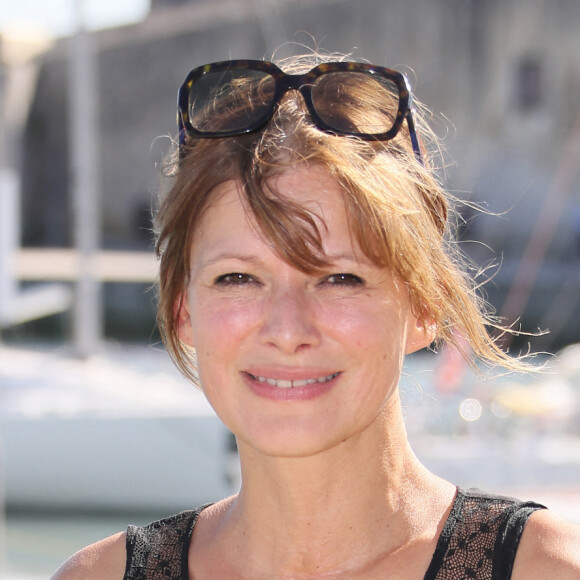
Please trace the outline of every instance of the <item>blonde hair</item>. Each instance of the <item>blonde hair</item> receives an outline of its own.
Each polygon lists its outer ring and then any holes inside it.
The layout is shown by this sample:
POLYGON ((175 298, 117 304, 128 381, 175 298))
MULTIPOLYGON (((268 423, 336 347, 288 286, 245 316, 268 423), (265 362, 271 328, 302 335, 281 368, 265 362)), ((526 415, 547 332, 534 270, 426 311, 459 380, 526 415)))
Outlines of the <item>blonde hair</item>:
MULTIPOLYGON (((275 190, 275 176, 298 164, 315 164, 326 169, 342 187, 351 230, 363 253, 377 266, 390 268, 407 285, 414 313, 424 325, 435 328, 436 342, 455 345, 469 358, 476 357, 485 362, 519 370, 523 364, 502 351, 488 332, 489 327, 499 328, 477 291, 454 242, 450 225, 451 203, 428 159, 420 164, 413 151, 406 124, 392 141, 366 141, 324 133, 312 124, 301 96, 295 92, 288 92, 271 121, 258 131, 240 136, 215 139, 189 139, 184 159, 171 161, 174 180, 172 187, 162 199, 156 221, 158 235, 157 248, 160 266, 158 324, 168 351, 183 374, 195 382, 195 355, 178 337, 177 311, 189 278, 190 253, 195 231, 207 208, 211 206, 216 186, 228 180, 238 180, 256 224, 281 258, 301 271, 313 274, 327 265, 318 228, 310 213, 275 190), (465 352, 466 342, 473 353, 465 352)), ((285 70, 304 71, 325 59, 295 57, 282 65, 285 70)), ((416 126, 424 148, 435 140, 422 114, 416 114, 416 126)), ((365 94, 361 91, 358 107, 364 107, 365 94)), ((384 105, 396 111, 394 103, 384 105)))

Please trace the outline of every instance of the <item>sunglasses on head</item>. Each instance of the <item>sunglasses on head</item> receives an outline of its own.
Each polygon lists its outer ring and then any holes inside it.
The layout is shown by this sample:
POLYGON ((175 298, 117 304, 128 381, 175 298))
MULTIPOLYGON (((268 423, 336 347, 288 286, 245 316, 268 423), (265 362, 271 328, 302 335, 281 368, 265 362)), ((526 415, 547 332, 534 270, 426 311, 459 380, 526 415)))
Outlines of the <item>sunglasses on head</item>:
POLYGON ((269 122, 287 90, 295 90, 301 93, 313 123, 322 131, 341 136, 352 136, 364 140, 392 140, 406 119, 413 149, 417 158, 422 159, 412 113, 412 97, 405 75, 391 69, 358 62, 331 62, 318 65, 305 74, 287 74, 274 64, 266 61, 242 60, 230 60, 206 65, 193 69, 186 78, 178 93, 178 120, 180 156, 184 156, 186 137, 201 138, 216 138, 240 135, 257 130, 269 122))

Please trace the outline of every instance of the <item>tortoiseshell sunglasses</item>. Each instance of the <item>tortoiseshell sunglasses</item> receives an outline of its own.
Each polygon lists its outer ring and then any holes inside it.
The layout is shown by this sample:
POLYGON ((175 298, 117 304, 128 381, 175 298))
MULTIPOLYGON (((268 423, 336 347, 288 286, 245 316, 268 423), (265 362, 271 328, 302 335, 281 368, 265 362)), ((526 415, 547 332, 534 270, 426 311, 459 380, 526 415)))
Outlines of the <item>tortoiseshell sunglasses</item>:
POLYGON ((239 135, 257 130, 270 120, 285 93, 294 89, 301 93, 313 122, 322 131, 338 135, 352 136, 365 140, 389 140, 395 137, 406 118, 413 149, 417 158, 422 159, 412 113, 412 95, 405 76, 395 70, 358 62, 333 62, 321 64, 304 74, 295 75, 285 73, 273 63, 253 60, 231 60, 209 64, 193 69, 186 78, 178 93, 178 119, 180 155, 184 155, 186 136, 197 138, 217 138, 239 135))

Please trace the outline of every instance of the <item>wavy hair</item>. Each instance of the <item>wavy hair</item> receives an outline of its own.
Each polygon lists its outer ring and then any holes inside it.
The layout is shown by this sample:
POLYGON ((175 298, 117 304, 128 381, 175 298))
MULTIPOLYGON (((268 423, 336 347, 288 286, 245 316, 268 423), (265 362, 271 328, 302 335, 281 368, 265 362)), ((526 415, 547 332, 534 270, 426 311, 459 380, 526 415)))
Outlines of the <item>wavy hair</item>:
MULTIPOLYGON (((324 133, 313 125, 300 94, 288 92, 271 121, 259 130, 242 136, 213 139, 189 139, 182 159, 175 153, 166 165, 173 182, 169 190, 163 194, 156 217, 157 253, 160 260, 158 323, 165 344, 176 365, 187 378, 196 382, 195 353, 178 338, 177 310, 189 280, 191 247, 197 227, 213 201, 216 187, 227 180, 238 180, 243 198, 259 229, 281 258, 303 272, 314 273, 327 266, 320 232, 310 212, 276 190, 274 177, 299 164, 319 165, 326 169, 341 186, 352 233, 366 257, 379 267, 390 268, 407 286, 413 311, 422 323, 436 329, 435 342, 455 345, 471 362, 475 359, 515 370, 523 370, 525 363, 506 354, 492 337, 490 330, 497 329, 504 332, 481 297, 453 238, 453 200, 442 187, 427 150, 438 153, 437 141, 427 123, 422 107, 416 115, 416 127, 426 158, 422 165, 414 154, 406 124, 392 141, 366 141, 324 133)), ((317 56, 290 58, 279 65, 288 72, 302 72, 327 59, 317 56)), ((362 86, 358 106, 364 117, 365 99, 370 98, 362 86)), ((396 101, 384 105, 396 110, 396 101)), ((376 107, 369 103, 369 116, 376 107)))

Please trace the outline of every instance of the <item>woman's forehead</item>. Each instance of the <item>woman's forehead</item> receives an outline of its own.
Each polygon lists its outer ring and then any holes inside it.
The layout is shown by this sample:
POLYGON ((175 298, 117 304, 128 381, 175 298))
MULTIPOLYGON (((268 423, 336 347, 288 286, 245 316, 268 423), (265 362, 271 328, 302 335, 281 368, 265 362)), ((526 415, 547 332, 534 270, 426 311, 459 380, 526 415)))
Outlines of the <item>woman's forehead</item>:
MULTIPOLYGON (((351 232, 344 200, 343 189, 327 170, 319 166, 297 166, 286 170, 267 181, 262 189, 264 196, 278 199, 298 207, 310 217, 321 238, 323 252, 329 259, 333 256, 360 255, 360 250, 353 237, 351 232)), ((254 238, 274 249, 275 243, 271 239, 277 237, 264 233, 268 228, 256 216, 247 197, 241 182, 237 180, 229 180, 218 185, 214 190, 209 204, 196 226, 193 239, 194 248, 224 245, 235 247, 237 240, 254 238)), ((299 235, 303 230, 297 229, 294 235, 299 235)))
MULTIPOLYGON (((310 165, 300 164, 290 166, 266 179, 260 187, 265 197, 290 202, 308 212, 324 226, 325 219, 324 214, 329 212, 330 208, 337 210, 344 210, 344 192, 342 186, 330 173, 327 169, 319 165, 310 165)), ((236 203, 236 199, 242 206, 246 214, 251 216, 252 212, 251 205, 247 198, 241 179, 230 179, 219 184, 211 191, 208 208, 236 203)))

